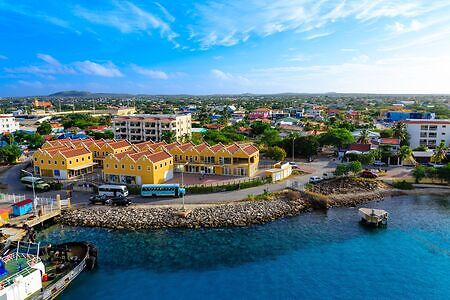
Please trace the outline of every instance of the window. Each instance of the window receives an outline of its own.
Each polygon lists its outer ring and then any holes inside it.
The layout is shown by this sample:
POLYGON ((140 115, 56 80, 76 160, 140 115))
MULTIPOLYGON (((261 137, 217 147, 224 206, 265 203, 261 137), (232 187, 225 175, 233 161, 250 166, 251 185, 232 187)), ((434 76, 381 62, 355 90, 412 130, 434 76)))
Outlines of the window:
POLYGON ((421 130, 428 130, 428 125, 421 125, 421 130))
POLYGON ((165 162, 164 165, 167 166, 167 162, 165 162))
POLYGON ((147 166, 147 171, 151 171, 151 167, 149 166, 147 166))
POLYGON ((84 157, 82 157, 82 161, 84 161, 84 157))
POLYGON ((109 168, 109 164, 106 164, 106 168, 109 168))
MULTIPOLYGON (((130 169, 133 170, 134 170, 134 165, 130 165, 130 169)), ((139 168, 138 167, 138 169, 139 169, 139 168)))
POLYGON ((59 164, 57 162, 57 161, 54 161, 55 165, 59 164))
POLYGON ((138 170, 142 170, 142 166, 140 165, 138 165, 138 170))
POLYGON ((76 159, 76 163, 77 162, 80 160, 76 159))
POLYGON ((62 161, 62 165, 66 164, 65 163, 65 161, 62 161))
POLYGON ((160 167, 161 169, 163 166, 161 162, 160 167))
POLYGON ((125 169, 125 165, 123 163, 121 166, 122 169, 125 169))
POLYGON ((155 167, 155 170, 157 170, 157 166, 155 165, 154 169, 155 167))
POLYGON ((117 163, 116 165, 115 163, 114 168, 117 169, 118 167, 117 163))
POLYGON ((37 158, 34 158, 35 162, 37 162, 37 158))
POLYGON ((73 161, 69 160, 69 164, 72 164, 72 162, 73 161))
POLYGON ((51 163, 51 161, 49 159, 48 162, 49 166, 51 163))

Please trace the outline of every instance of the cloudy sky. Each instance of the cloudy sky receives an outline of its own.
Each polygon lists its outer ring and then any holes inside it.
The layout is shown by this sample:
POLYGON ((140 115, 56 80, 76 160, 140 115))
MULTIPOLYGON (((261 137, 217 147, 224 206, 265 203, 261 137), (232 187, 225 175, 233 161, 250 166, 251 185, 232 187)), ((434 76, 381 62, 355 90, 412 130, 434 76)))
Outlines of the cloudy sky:
POLYGON ((182 0, 138 1, 82 1, 66 0, 62 1, 32 0, 14 1, 0 0, 0 96, 27 95, 43 95, 62 90, 84 90, 94 92, 116 92, 162 94, 190 93, 195 94, 228 93, 329 92, 416 93, 450 93, 450 1, 414 0, 312 0, 261 0, 193 1, 182 0))

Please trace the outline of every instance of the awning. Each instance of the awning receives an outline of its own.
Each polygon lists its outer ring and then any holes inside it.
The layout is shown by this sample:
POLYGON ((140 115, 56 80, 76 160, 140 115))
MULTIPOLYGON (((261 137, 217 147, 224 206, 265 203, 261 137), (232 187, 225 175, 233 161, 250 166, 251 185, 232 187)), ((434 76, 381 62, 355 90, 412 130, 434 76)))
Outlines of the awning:
POLYGON ((85 164, 81 166, 70 168, 67 169, 69 170, 80 170, 85 169, 89 167, 91 167, 97 164, 98 163, 88 163, 90 164, 85 164))

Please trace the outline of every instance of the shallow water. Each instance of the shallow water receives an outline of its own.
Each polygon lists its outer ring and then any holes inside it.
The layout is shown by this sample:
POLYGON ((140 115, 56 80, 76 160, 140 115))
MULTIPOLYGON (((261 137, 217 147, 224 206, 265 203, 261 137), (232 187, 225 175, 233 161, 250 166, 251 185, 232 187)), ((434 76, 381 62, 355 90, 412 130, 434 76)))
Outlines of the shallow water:
POLYGON ((357 208, 343 208, 331 209, 327 213, 313 212, 263 225, 245 228, 188 230, 176 229, 140 232, 112 231, 106 229, 54 226, 39 234, 42 241, 55 243, 74 240, 84 240, 94 243, 99 251, 98 269, 92 272, 83 272, 63 294, 61 299, 276 299, 302 298, 309 299, 412 299, 450 299, 450 197, 404 196, 364 205, 389 210, 391 218, 388 227, 383 229, 369 229, 358 224, 357 208))

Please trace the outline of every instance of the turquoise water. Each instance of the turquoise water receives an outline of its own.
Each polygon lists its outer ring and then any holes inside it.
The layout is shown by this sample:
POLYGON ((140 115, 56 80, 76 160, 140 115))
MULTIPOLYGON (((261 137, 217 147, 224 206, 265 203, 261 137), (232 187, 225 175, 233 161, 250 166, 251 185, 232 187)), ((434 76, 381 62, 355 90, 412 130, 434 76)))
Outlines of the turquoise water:
POLYGON ((99 250, 99 265, 96 271, 83 273, 63 294, 61 299, 297 299, 450 299, 450 198, 424 196, 416 197, 407 196, 388 199, 382 202, 366 204, 366 206, 383 208, 389 211, 392 217, 386 229, 368 229, 358 224, 357 208, 332 209, 325 213, 313 212, 263 225, 246 228, 194 230, 161 230, 145 232, 112 231, 101 229, 54 226, 41 233, 41 240, 55 242, 75 240, 85 240, 95 243, 99 250))

